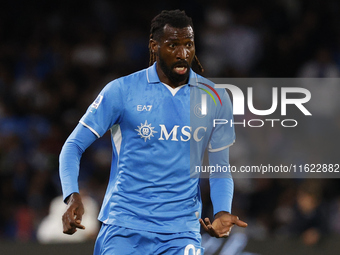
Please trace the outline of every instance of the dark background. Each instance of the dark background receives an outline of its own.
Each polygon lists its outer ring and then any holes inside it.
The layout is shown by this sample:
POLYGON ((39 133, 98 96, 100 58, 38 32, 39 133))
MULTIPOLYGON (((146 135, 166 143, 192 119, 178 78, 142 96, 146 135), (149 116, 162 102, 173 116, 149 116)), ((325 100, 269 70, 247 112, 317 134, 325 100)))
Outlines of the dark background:
MULTIPOLYGON (((2 2, 0 10, 0 241, 37 242, 36 233, 41 221, 48 213, 50 201, 61 193, 58 171, 58 156, 64 142, 90 104, 105 84, 113 79, 147 67, 149 61, 148 42, 151 19, 163 9, 184 9, 194 22, 196 52, 205 70, 204 77, 299 77, 338 78, 340 73, 340 2, 335 0, 215 1, 149 1, 145 4, 140 1, 27 1, 13 0, 2 2)), ((233 212, 250 224, 244 233, 252 240, 298 240, 296 244, 300 247, 310 246, 306 232, 312 229, 317 232, 318 237, 312 246, 319 247, 325 239, 338 237, 340 230, 340 183, 338 179, 236 179, 233 212)), ((231 163, 249 165, 265 162, 274 164, 289 163, 339 163, 338 154, 340 120, 338 97, 340 89, 328 94, 326 87, 321 89, 323 101, 314 100, 318 110, 311 119, 288 133, 279 128, 250 129, 237 127, 237 142, 231 150, 231 163)), ((104 138, 97 141, 83 154, 80 177, 81 185, 100 205, 108 179, 111 150, 110 137, 107 133, 104 138)), ((207 182, 202 181, 204 214, 212 218, 207 182)))

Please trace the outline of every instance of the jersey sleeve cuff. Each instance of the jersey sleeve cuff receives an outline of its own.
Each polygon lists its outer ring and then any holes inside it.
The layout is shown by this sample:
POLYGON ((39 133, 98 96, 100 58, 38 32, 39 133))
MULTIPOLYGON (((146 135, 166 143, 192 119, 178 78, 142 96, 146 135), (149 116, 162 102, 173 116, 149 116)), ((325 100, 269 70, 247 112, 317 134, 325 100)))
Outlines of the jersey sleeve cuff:
POLYGON ((75 193, 79 193, 79 188, 77 188, 73 187, 75 188, 71 188, 69 189, 64 191, 63 194, 63 200, 66 204, 66 200, 71 194, 75 193))
POLYGON ((209 143, 208 151, 211 152, 216 152, 221 151, 228 148, 234 144, 235 142, 235 141, 234 139, 231 143, 225 146, 217 148, 212 148, 211 144, 209 143))
POLYGON ((216 209, 214 206, 213 215, 215 215, 220 212, 222 211, 229 212, 231 215, 231 206, 216 206, 216 209))
POLYGON ((96 138, 100 138, 101 136, 96 130, 89 125, 87 124, 82 120, 80 120, 79 123, 80 123, 87 128, 93 133, 98 137, 96 138))

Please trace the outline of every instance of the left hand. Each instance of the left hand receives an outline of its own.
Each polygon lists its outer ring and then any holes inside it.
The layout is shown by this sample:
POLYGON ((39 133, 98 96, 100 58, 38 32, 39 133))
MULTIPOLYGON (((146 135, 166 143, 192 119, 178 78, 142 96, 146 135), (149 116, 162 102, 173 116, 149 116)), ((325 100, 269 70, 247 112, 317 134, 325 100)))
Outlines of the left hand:
POLYGON ((215 219, 211 225, 211 223, 209 218, 205 218, 205 223, 202 219, 198 219, 201 225, 210 235, 210 236, 218 238, 227 237, 229 236, 231 230, 234 225, 245 228, 248 224, 245 222, 241 221, 238 217, 227 212, 221 211, 223 212, 220 212, 215 215, 215 219))
POLYGON ((63 233, 66 234, 72 235, 73 234, 78 230, 76 229, 86 229, 84 228, 86 227, 81 224, 82 218, 83 213, 84 215, 84 207, 82 202, 81 197, 78 193, 72 193, 68 200, 68 205, 65 212, 62 217, 63 227, 63 233))

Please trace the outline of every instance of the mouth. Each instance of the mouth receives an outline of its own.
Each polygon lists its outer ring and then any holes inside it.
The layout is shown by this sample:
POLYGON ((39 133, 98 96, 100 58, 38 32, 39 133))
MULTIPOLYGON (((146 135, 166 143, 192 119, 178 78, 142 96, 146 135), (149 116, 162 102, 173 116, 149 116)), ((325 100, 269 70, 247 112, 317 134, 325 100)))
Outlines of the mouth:
POLYGON ((189 67, 187 63, 185 62, 176 62, 178 63, 174 64, 173 71, 174 69, 174 72, 180 75, 186 74, 188 70, 188 66, 189 67))
POLYGON ((175 68, 174 66, 174 71, 178 74, 182 75, 186 73, 187 73, 188 68, 184 66, 176 66, 175 68))

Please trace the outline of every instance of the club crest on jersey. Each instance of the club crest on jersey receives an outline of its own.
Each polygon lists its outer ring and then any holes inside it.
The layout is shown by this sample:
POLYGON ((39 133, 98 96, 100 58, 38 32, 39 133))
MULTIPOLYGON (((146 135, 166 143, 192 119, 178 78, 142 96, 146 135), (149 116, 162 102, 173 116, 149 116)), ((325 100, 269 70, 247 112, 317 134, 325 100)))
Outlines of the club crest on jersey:
POLYGON ((135 129, 141 137, 142 139, 143 137, 145 141, 145 143, 147 139, 151 140, 151 137, 154 137, 153 133, 157 133, 158 132, 154 130, 153 131, 154 127, 151 127, 151 123, 149 124, 147 123, 147 119, 144 124, 142 122, 140 126, 136 126, 139 128, 137 129, 135 129))
POLYGON ((205 105, 203 104, 197 104, 194 108, 194 113, 198 118, 202 118, 206 116, 207 115, 207 111, 206 107, 204 108, 205 105))

